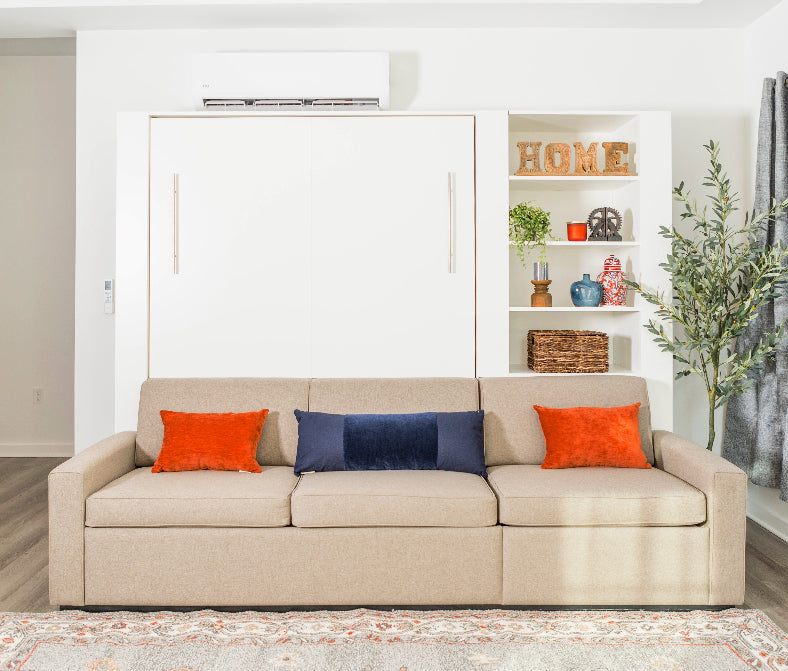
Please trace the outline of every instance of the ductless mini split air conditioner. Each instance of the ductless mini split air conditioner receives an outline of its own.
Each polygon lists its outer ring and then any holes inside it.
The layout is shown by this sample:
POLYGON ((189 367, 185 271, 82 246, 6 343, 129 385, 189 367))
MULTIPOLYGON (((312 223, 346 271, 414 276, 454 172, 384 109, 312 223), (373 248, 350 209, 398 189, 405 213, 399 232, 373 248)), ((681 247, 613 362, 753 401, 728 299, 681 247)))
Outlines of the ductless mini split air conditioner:
POLYGON ((193 85, 194 101, 196 109, 261 109, 317 107, 379 108, 387 109, 389 105, 389 54, 381 52, 261 52, 257 53, 224 53, 194 54, 193 59, 193 85))

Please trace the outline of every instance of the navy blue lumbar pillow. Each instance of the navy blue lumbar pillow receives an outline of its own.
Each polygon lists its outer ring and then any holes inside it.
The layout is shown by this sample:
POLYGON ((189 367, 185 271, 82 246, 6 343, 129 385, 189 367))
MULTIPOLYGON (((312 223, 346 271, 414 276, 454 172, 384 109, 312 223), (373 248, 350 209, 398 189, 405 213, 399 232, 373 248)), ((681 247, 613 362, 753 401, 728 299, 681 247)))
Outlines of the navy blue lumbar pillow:
POLYGON ((358 414, 345 416, 343 430, 344 470, 405 470, 436 469, 438 452, 438 425, 436 413, 419 413, 415 414, 358 414))
POLYGON ((306 472, 344 470, 448 470, 472 473, 486 477, 483 436, 483 410, 448 413, 378 414, 354 414, 342 415, 295 410, 299 433, 296 462, 294 469, 296 475, 306 472))

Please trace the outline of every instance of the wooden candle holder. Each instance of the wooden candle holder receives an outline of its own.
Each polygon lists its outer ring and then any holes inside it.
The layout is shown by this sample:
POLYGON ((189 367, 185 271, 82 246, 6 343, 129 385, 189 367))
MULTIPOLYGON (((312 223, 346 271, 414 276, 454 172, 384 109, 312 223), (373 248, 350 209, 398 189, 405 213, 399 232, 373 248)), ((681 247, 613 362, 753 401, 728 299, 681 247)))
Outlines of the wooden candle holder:
POLYGON ((552 307, 552 297, 548 290, 551 280, 531 280, 531 282, 534 286, 534 292, 531 297, 531 307, 552 307))

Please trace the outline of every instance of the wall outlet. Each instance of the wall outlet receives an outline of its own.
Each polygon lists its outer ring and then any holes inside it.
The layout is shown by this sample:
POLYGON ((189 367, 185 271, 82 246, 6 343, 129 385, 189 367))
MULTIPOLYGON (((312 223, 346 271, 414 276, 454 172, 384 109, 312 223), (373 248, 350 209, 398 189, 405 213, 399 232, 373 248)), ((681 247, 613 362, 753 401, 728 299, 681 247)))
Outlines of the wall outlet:
POLYGON ((38 404, 42 402, 43 394, 43 389, 41 388, 34 388, 33 391, 33 402, 34 404, 38 404))

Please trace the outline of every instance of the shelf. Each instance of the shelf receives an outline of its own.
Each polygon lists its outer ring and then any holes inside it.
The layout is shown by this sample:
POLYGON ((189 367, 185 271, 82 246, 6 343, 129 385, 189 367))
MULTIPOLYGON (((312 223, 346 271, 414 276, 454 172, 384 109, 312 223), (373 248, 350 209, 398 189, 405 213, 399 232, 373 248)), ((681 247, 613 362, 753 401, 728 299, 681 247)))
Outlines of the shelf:
MULTIPOLYGON (((615 247, 639 247, 641 242, 631 241, 577 241, 555 240, 553 241, 546 241, 546 246, 557 247, 577 247, 592 248, 615 247)), ((510 246, 513 246, 510 242, 510 246)))
POLYGON ((577 375, 638 375, 636 371, 613 365, 607 373, 540 373, 529 369, 526 365, 520 364, 510 364, 509 376, 525 377, 546 376, 577 375))
POLYGON ((552 191, 612 190, 622 188, 639 181, 639 176, 569 176, 565 175, 551 176, 525 176, 509 175, 509 183, 511 188, 529 190, 552 191))
POLYGON ((509 112, 509 131, 516 133, 614 133, 619 131, 626 125, 637 119, 637 114, 630 112, 579 112, 547 113, 537 111, 513 110, 509 112))
POLYGON ((640 311, 639 308, 626 306, 610 306, 588 307, 562 306, 564 307, 524 307, 510 306, 509 312, 541 312, 564 313, 636 313, 640 311))

